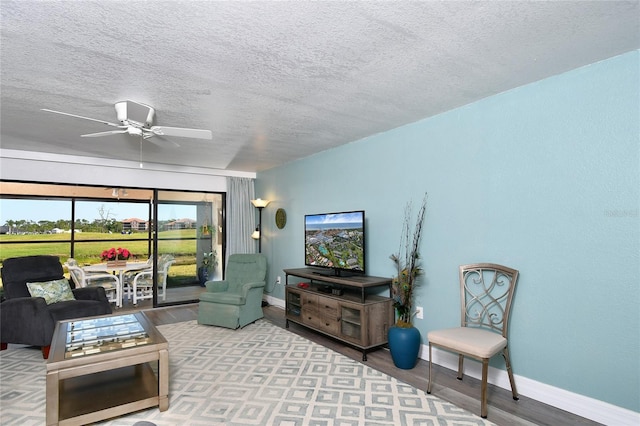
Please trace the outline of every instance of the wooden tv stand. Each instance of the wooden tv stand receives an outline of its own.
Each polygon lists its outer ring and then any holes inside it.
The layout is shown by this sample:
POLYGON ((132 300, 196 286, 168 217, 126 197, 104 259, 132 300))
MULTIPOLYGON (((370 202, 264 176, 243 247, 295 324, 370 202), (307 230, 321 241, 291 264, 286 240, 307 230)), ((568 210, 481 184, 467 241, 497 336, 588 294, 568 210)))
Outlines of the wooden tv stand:
POLYGON ((366 294, 366 289, 376 287, 387 287, 391 291, 391 279, 387 278, 359 275, 344 277, 340 276, 326 275, 313 268, 301 268, 297 269, 284 269, 285 282, 286 328, 290 321, 335 338, 362 350, 364 362, 367 351, 387 344, 388 329, 394 324, 393 300, 389 297, 366 294), (297 282, 289 285, 289 276, 303 278, 308 287, 300 287, 297 282), (333 294, 332 289, 337 290, 333 294))

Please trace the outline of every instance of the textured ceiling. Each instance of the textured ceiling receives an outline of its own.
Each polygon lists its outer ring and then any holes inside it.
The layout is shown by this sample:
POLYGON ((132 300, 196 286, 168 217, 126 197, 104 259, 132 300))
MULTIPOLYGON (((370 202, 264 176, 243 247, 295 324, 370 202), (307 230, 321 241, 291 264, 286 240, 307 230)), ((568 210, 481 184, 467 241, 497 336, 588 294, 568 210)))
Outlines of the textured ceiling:
POLYGON ((213 140, 174 138, 182 147, 168 150, 144 141, 142 157, 145 162, 252 172, 264 170, 381 132, 544 78, 640 48, 639 1, 561 1, 553 2, 455 1, 406 2, 242 1, 0 1, 1 29, 0 148, 138 161, 140 154, 139 139, 126 134, 97 138, 79 138, 80 134, 112 130, 103 124, 42 112, 41 107, 115 122, 114 102, 130 99, 156 108, 156 124, 213 130, 213 140))

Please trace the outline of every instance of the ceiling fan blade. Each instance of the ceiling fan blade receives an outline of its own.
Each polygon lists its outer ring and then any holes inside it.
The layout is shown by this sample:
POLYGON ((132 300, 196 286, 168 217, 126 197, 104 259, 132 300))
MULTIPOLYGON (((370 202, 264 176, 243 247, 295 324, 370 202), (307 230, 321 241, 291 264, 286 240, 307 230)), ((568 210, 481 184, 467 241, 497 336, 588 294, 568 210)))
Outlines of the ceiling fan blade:
POLYGON ((165 148, 176 148, 181 146, 177 143, 171 140, 155 134, 155 138, 150 136, 154 136, 154 134, 149 134, 149 138, 144 137, 146 138, 145 139, 154 144, 160 147, 165 148))
POLYGON ((127 133, 127 130, 125 126, 125 129, 120 130, 116 130, 101 132, 86 134, 81 135, 81 137, 98 137, 111 135, 116 134, 122 134, 127 133))
POLYGON ((116 127, 120 127, 123 125, 109 122, 102 120, 95 119, 91 118, 63 112, 47 109, 40 109, 43 111, 58 114, 69 116, 71 117, 83 119, 97 122, 111 126, 116 127))
POLYGON ((152 126, 149 130, 156 135, 163 136, 169 136, 182 137, 204 139, 212 139, 212 133, 210 130, 194 129, 173 127, 159 126, 152 126))

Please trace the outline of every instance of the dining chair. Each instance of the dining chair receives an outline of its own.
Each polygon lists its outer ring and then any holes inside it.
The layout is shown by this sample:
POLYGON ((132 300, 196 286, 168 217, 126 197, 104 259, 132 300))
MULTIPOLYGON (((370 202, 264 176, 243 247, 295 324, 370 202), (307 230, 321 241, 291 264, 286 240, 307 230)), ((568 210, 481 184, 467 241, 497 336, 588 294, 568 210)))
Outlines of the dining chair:
POLYGON ((514 379, 509 355, 507 335, 512 302, 518 278, 519 271, 500 265, 489 263, 479 263, 459 266, 459 275, 461 306, 461 327, 430 331, 427 335, 429 343, 429 376, 427 393, 431 393, 432 383, 432 347, 438 347, 458 354, 458 379, 463 380, 463 362, 465 356, 479 360, 482 364, 481 395, 481 417, 486 418, 488 413, 487 402, 487 381, 489 361, 494 355, 501 353, 505 361, 514 401, 519 399, 514 379))
POLYGON ((123 277, 123 299, 126 295, 127 300, 132 300, 133 296, 133 281, 138 273, 144 272, 148 272, 152 271, 153 267, 153 256, 150 256, 146 263, 147 267, 141 270, 132 271, 128 271, 124 272, 123 277))
POLYGON ((107 273, 89 273, 83 270, 73 259, 69 259, 65 264, 73 280, 79 288, 96 286, 100 286, 104 288, 109 302, 114 303, 118 305, 120 298, 120 294, 121 288, 118 276, 107 273))
MULTIPOLYGON (((132 282, 132 290, 133 304, 137 306, 138 300, 153 299, 153 270, 146 269, 141 272, 137 272, 132 282)), ((161 255, 158 260, 157 287, 158 285, 158 298, 162 298, 164 302, 166 299, 166 287, 168 274, 170 266, 176 261, 171 255, 161 255)))

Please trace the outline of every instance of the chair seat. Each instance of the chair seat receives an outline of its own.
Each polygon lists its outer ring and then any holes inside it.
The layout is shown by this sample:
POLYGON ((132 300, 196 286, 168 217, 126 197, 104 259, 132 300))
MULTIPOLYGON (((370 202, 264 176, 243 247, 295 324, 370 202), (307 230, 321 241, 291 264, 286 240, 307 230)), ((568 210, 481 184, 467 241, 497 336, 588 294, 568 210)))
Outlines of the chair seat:
POLYGON ((200 301, 208 302, 213 303, 218 303, 230 305, 246 305, 246 298, 241 295, 236 293, 224 292, 204 292, 200 294, 200 301))
POLYGON ((117 287, 117 283, 112 280, 96 280, 98 281, 93 281, 87 284, 87 287, 101 286, 102 287, 106 289, 104 290, 114 289, 114 291, 117 287))
POLYGON ((496 354, 507 346, 507 339, 497 333, 482 329, 469 327, 459 327, 432 331, 427 334, 428 341, 435 345, 439 346, 480 358, 490 358, 496 354))
POLYGON ((139 286, 152 286, 153 284, 153 282, 151 278, 141 277, 139 277, 136 283, 138 287, 139 286))

